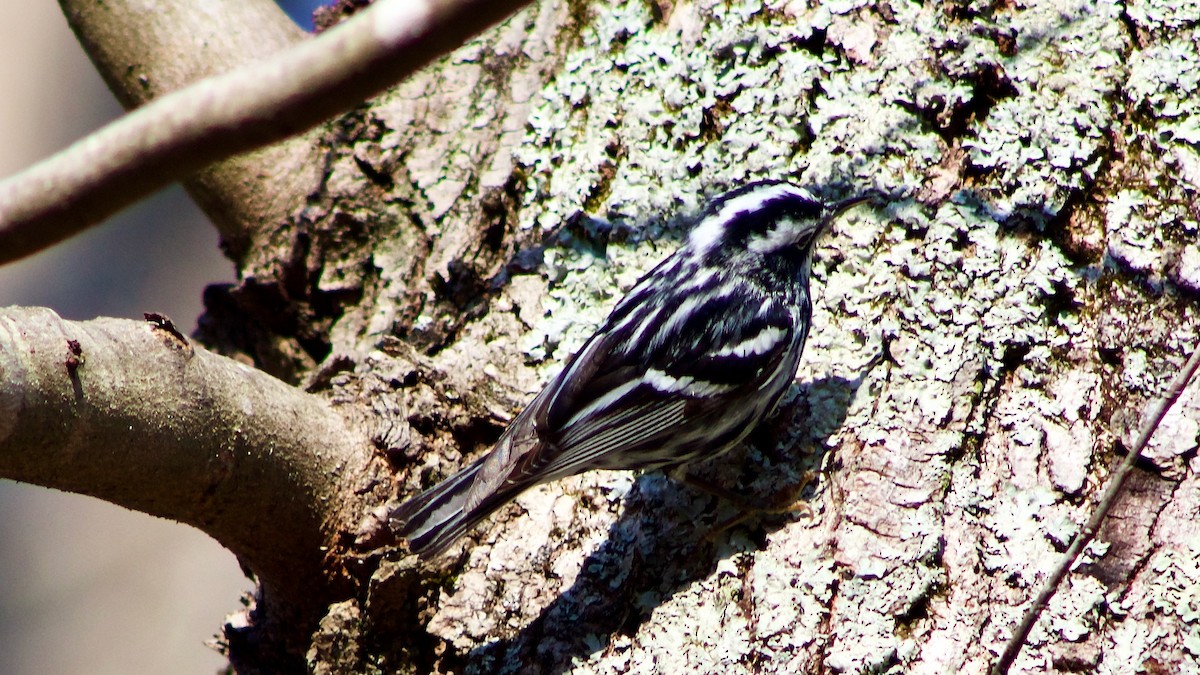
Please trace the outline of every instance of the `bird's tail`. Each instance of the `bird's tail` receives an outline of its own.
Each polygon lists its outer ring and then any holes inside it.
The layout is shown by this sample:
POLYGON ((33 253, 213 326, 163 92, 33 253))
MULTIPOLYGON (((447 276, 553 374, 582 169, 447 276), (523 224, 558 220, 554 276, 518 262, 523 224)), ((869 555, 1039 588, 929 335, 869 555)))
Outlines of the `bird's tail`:
POLYGON ((390 514, 389 519, 394 531, 407 540, 410 550, 428 560, 442 552, 461 536, 513 498, 515 493, 508 490, 501 490, 489 495, 474 506, 468 504, 472 486, 486 455, 454 475, 402 504, 390 514))

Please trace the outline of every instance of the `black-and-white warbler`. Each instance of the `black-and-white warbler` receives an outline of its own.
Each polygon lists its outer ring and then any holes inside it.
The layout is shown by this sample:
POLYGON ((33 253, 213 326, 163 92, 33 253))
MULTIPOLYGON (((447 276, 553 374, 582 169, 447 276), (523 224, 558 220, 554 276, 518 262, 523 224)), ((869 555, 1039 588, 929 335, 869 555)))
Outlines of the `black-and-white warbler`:
POLYGON ((785 182, 762 180, 731 191, 711 201, 694 224, 684 245, 643 277, 616 306, 605 322, 529 405, 511 423, 490 452, 450 478, 401 505, 390 518, 413 552, 429 557, 439 553, 475 525, 531 486, 594 469, 641 469, 670 468, 713 457, 734 448, 773 409, 795 375, 810 325, 812 305, 808 288, 814 243, 835 217, 867 196, 825 206, 806 190, 785 182))

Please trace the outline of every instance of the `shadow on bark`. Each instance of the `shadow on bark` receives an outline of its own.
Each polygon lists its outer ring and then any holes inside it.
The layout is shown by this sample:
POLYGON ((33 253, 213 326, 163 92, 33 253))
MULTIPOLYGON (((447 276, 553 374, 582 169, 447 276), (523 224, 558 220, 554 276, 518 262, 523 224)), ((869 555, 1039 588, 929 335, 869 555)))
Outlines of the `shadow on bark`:
POLYGON ((709 578, 722 560, 766 546, 768 535, 800 517, 821 488, 816 477, 828 453, 825 440, 844 423, 850 400, 867 375, 865 371, 855 380, 832 377, 800 387, 798 395, 752 436, 746 447, 707 465, 699 465, 692 471, 708 480, 709 475, 751 501, 778 502, 778 495, 794 495, 796 507, 792 512, 758 514, 729 530, 714 533, 714 529, 739 513, 726 502, 665 477, 660 471, 641 476, 625 499, 625 509, 600 548, 585 559, 577 579, 531 623, 511 638, 480 646, 467 654, 465 672, 555 675, 569 670, 573 663, 612 648, 614 637, 635 635, 643 623, 678 591, 709 578), (786 430, 780 427, 829 429, 816 438, 804 434, 794 443, 779 443, 786 430), (813 418, 811 402, 817 398, 834 402, 821 407, 823 419, 813 418), (729 480, 729 467, 735 466, 742 480, 729 480))

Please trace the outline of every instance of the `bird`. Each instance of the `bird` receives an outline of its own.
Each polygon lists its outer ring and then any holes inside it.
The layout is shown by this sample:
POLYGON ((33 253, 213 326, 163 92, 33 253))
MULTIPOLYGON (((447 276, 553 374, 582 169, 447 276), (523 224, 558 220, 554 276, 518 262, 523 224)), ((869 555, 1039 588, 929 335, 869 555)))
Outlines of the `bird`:
POLYGON ((510 423, 490 451, 440 483, 401 504, 388 516, 393 530, 407 541, 410 552, 428 560, 444 551, 468 531, 530 487, 590 470, 675 469, 720 455, 737 446, 773 410, 795 376, 812 320, 810 281, 813 251, 818 239, 844 211, 874 196, 856 196, 827 206, 808 190, 783 180, 761 180, 742 185, 710 200, 695 218, 682 246, 641 278, 615 306, 604 322, 529 404, 510 423))

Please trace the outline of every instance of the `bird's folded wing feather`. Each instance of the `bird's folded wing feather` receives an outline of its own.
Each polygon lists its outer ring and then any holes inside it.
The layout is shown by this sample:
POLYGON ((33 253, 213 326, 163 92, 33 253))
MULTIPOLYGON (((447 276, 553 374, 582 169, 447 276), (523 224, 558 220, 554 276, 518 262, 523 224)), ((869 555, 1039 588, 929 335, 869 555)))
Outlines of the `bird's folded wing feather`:
POLYGON ((629 344, 629 331, 600 330, 513 424, 534 426, 544 446, 520 459, 508 479, 511 483, 535 475, 546 481, 605 465, 605 453, 618 452, 624 460, 613 464, 630 466, 666 464, 656 453, 684 432, 693 431, 712 417, 737 414, 727 409, 741 391, 763 386, 785 366, 794 337, 793 320, 781 303, 763 299, 732 303, 728 297, 691 307, 678 320, 668 311, 653 338, 629 344))

